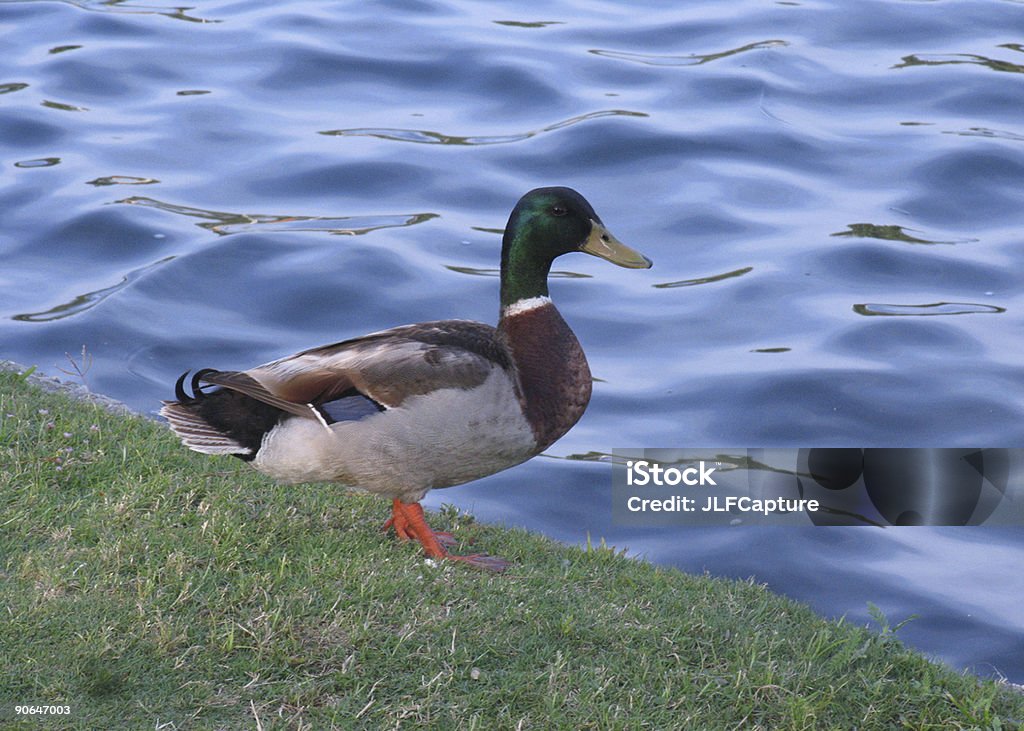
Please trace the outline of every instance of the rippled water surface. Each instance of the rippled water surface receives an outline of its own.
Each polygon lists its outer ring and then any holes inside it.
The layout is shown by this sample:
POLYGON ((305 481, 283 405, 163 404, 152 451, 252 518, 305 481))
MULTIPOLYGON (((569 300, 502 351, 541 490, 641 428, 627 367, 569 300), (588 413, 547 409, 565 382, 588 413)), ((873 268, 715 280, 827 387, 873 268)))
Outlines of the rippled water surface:
MULTIPOLYGON (((616 235, 655 260, 651 271, 625 271, 586 257, 560 258, 551 292, 586 347, 597 382, 588 415, 549 454, 560 458, 630 446, 1024 446, 1024 233, 1024 4, 1016 1, 586 2, 208 2, 191 6, 75 0, 64 2, 0 2, 0 335, 0 355, 56 373, 87 347, 89 386, 151 413, 185 368, 250 366, 306 347, 412 321, 450 317, 496 320, 499 235, 514 201, 530 187, 561 183, 583 191, 616 235)), ((653 560, 724 575, 753 576, 830 614, 865 622, 870 601, 896 622, 917 613, 900 637, 955 665, 1024 682, 1024 531, 1003 529, 630 530, 611 526, 608 466, 587 461, 539 458, 521 468, 429 497, 572 542, 601 538, 653 560)))

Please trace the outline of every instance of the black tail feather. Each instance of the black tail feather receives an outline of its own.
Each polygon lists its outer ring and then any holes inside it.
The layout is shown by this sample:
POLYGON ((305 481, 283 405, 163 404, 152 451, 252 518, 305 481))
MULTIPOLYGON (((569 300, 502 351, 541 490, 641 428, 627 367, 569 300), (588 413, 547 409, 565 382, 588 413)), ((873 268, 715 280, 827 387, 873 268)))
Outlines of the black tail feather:
POLYGON ((190 371, 185 371, 177 380, 175 386, 175 396, 179 403, 186 405, 193 404, 208 395, 203 392, 204 385, 201 382, 207 374, 219 372, 214 369, 208 368, 197 370, 191 380, 191 384, 192 396, 186 392, 184 385, 190 371))
POLYGON ((207 375, 221 373, 215 369, 206 368, 196 371, 189 380, 190 370, 183 373, 174 384, 177 403, 166 402, 162 412, 188 447, 210 453, 231 453, 244 460, 252 460, 259 449, 264 435, 288 415, 282 410, 234 390, 201 383, 207 375))

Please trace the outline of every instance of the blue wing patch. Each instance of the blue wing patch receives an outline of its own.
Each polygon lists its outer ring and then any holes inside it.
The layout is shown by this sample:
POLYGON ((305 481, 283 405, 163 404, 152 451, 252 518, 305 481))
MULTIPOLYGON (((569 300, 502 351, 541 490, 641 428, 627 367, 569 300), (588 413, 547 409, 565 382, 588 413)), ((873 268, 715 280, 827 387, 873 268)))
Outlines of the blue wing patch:
POLYGON ((346 396, 324 403, 319 406, 320 411, 329 424, 344 421, 358 421, 366 417, 383 411, 384 407, 373 400, 357 392, 355 394, 346 396))

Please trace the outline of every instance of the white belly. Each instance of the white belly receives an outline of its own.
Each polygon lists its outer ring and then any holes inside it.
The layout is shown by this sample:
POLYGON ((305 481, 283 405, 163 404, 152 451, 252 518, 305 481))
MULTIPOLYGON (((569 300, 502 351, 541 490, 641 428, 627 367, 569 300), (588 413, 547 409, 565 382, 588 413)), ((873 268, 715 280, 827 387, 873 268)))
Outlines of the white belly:
POLYGON ((312 419, 292 418, 267 433, 252 464, 259 470, 282 482, 336 482, 407 501, 418 501, 429 489, 451 486, 492 474, 525 461, 536 453, 536 440, 505 373, 496 368, 482 385, 471 390, 447 389, 406 399, 400 406, 353 422, 337 422, 328 428, 312 419))

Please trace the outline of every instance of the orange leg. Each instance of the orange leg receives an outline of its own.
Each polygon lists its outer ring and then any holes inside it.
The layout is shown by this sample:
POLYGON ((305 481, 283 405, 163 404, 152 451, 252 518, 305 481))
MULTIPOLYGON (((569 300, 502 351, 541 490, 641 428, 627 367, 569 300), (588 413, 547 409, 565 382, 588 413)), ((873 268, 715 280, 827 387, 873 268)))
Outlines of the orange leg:
POLYGON ((479 568, 500 572, 510 565, 501 558, 477 554, 464 556, 449 554, 444 545, 452 546, 456 542, 452 534, 440 532, 435 533, 426 523, 422 507, 419 503, 405 503, 396 498, 393 502, 392 517, 384 524, 383 529, 394 528, 396 535, 402 540, 416 540, 422 545, 427 556, 437 559, 446 559, 462 561, 479 568))
POLYGON ((440 531, 432 531, 426 524, 421 506, 417 503, 404 503, 396 498, 393 502, 393 510, 392 517, 385 522, 381 530, 386 531, 390 528, 394 527, 397 537, 401 540, 419 540, 410 523, 410 519, 405 510, 418 508, 419 518, 425 528, 431 532, 444 549, 456 546, 458 542, 454 535, 448 532, 440 531))

